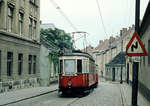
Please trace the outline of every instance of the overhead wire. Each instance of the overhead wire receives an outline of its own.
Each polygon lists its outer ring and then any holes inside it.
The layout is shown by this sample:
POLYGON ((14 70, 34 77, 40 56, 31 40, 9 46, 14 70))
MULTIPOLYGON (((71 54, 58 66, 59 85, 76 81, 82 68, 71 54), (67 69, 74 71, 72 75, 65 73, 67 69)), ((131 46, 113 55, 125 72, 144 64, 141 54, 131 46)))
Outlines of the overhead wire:
MULTIPOLYGON (((68 17, 62 10, 58 4, 53 0, 49 0, 52 4, 59 12, 66 20, 70 25, 75 32, 79 31, 78 30, 68 17)), ((85 36, 83 35, 82 35, 79 33, 78 33, 81 37, 79 39, 83 37, 85 36)), ((76 41, 75 38, 74 41, 76 41)))
POLYGON ((70 25, 73 29, 73 30, 78 31, 74 24, 72 23, 68 17, 62 10, 58 5, 55 1, 54 3, 54 0, 49 0, 53 5, 60 13, 66 20, 70 25))
MULTIPOLYGON (((131 19, 131 15, 133 11, 132 10, 134 6, 132 5, 135 3, 130 3, 129 10, 128 22, 130 25, 131 19)), ((133 1, 134 1, 135 0, 133 0, 133 1)))
POLYGON ((106 35, 107 36, 108 36, 106 30, 106 26, 105 28, 104 21, 103 20, 101 11, 100 6, 98 0, 96 0, 97 5, 98 7, 99 13, 101 20, 104 32, 106 35))

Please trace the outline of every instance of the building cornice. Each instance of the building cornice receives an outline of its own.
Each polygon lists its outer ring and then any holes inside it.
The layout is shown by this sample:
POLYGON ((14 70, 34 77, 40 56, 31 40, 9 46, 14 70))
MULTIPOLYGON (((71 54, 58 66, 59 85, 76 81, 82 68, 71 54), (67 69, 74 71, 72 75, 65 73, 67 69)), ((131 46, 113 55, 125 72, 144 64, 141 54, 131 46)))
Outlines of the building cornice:
POLYGON ((22 37, 17 35, 17 34, 12 33, 1 30, 0 29, 0 34, 10 37, 20 40, 25 41, 31 43, 40 45, 40 44, 37 40, 33 40, 25 38, 22 37))

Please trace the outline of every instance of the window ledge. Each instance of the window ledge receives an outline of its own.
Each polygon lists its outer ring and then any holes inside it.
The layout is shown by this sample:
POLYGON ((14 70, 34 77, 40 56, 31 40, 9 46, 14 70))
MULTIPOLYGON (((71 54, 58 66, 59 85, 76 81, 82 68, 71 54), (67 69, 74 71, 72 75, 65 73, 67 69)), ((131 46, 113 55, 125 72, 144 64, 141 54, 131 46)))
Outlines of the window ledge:
POLYGON ((37 8, 40 7, 36 4, 32 1, 32 0, 28 1, 37 8))
POLYGON ((8 6, 13 9, 15 8, 15 4, 10 2, 8 2, 8 6))

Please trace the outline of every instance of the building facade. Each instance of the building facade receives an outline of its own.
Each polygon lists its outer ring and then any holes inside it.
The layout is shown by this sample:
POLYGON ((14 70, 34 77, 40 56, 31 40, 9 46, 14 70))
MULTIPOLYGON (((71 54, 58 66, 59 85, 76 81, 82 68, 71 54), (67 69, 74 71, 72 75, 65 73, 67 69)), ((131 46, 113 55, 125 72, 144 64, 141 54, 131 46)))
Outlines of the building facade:
POLYGON ((46 41, 41 40, 41 44, 40 55, 40 85, 43 86, 48 86, 53 83, 57 83, 58 81, 58 60, 59 62, 58 57, 59 49, 54 48, 45 42, 46 41), (55 58, 55 62, 54 60, 55 58))
POLYGON ((139 63, 139 90, 143 95, 149 102, 150 104, 150 2, 149 0, 147 8, 145 12, 145 14, 142 21, 140 28, 140 33, 141 41, 142 41, 145 48, 148 54, 148 56, 141 56, 141 60, 140 58, 141 61, 139 63))
MULTIPOLYGON (((57 46, 53 46, 41 37, 40 43, 41 41, 40 56, 40 85, 43 86, 48 86, 53 83, 57 83, 58 81, 58 63, 59 59, 58 61, 59 51, 60 51, 58 47, 57 46), (55 61, 54 59, 55 57, 55 61)), ((44 30, 50 29, 55 30, 56 28, 54 24, 52 23, 44 23, 46 24, 42 24, 41 23, 40 28, 44 30)), ((64 32, 63 29, 62 32, 64 32)))
POLYGON ((26 87, 37 86, 38 84, 40 72, 39 68, 39 64, 40 44, 40 0, 0 0, 0 92, 4 92, 9 90, 22 88, 26 87))
MULTIPOLYGON (((113 67, 110 68, 110 66, 114 66, 109 64, 121 51, 124 52, 126 51, 126 46, 129 41, 130 40, 132 35, 134 32, 134 25, 131 26, 133 27, 126 28, 122 28, 124 29, 120 30, 120 35, 115 37, 111 36, 110 38, 103 41, 101 40, 99 41, 99 45, 95 48, 94 57, 96 57, 95 59, 96 61, 97 59, 96 64, 98 64, 99 70, 99 74, 101 75, 102 73, 104 77, 108 79, 112 79, 112 69, 113 67), (109 68, 107 67, 105 66, 109 66, 109 68), (108 64, 110 65, 105 65, 108 64)), ((118 73, 120 73, 119 71, 121 70, 120 65, 118 68, 118 64, 115 70, 118 70, 118 73)), ((126 72, 122 72, 124 73, 124 80, 127 78, 125 78, 126 76, 126 72)), ((119 81, 119 79, 120 75, 119 77, 116 71, 116 75, 119 81)), ((124 71, 126 71, 125 67, 123 70, 124 71)))
POLYGON ((125 81, 126 79, 126 74, 125 65, 126 61, 125 63, 125 57, 126 53, 125 52, 121 52, 115 56, 109 63, 105 64, 106 68, 106 72, 105 77, 107 80, 118 81, 122 81, 120 80, 125 81), (122 76, 122 80, 121 78, 122 76))

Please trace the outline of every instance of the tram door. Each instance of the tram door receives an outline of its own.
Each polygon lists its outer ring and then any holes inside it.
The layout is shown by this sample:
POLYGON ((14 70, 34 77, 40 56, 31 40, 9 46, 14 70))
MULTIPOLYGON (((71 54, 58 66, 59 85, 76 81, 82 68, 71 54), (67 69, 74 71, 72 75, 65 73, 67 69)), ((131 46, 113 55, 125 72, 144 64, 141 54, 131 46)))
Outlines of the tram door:
POLYGON ((115 81, 115 68, 112 68, 112 81, 115 81))

